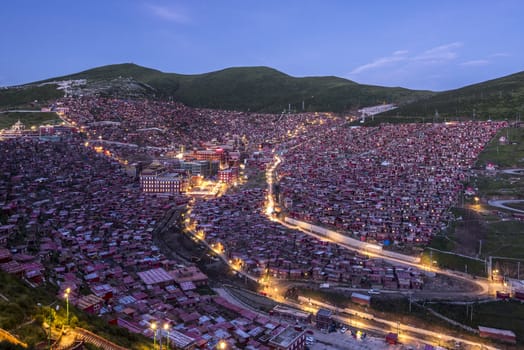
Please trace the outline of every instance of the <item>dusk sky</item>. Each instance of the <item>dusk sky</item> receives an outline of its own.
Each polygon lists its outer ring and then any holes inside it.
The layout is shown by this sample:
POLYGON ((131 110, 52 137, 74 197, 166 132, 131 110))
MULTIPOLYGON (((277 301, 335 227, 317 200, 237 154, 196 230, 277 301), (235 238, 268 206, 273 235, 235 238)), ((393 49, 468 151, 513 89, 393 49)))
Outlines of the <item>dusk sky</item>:
POLYGON ((518 72, 524 70, 524 1, 514 0, 373 1, 241 0, 204 1, 130 0, 49 1, 7 0, 0 4, 0 22, 3 28, 0 32, 0 86, 20 84, 72 73, 102 65, 130 62, 167 72, 196 74, 238 66, 269 66, 296 77, 334 75, 366 84, 436 90, 452 89, 518 72))

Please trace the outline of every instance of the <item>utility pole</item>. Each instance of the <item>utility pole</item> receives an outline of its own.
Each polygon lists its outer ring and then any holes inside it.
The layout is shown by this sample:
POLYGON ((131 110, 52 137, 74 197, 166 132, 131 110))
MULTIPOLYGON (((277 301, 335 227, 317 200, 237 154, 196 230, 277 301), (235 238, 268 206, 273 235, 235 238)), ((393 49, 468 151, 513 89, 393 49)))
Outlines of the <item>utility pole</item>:
POLYGON ((478 254, 480 258, 482 246, 482 240, 479 240, 479 253, 478 254))

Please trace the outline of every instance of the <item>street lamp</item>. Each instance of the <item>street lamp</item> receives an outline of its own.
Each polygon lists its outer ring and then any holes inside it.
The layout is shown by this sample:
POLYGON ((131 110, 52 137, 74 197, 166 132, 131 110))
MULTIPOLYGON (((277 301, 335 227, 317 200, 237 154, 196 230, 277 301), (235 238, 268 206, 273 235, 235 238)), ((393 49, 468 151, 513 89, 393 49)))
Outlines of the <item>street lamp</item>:
POLYGON ((156 323, 152 323, 151 326, 152 331, 153 329, 154 341, 154 345, 153 349, 156 349, 156 331, 157 327, 156 323))
POLYGON ((217 345, 217 348, 221 350, 225 350, 227 348, 227 344, 226 341, 222 340, 221 339, 217 345))
POLYGON ((169 350, 169 333, 170 335, 169 330, 170 332, 169 324, 167 323, 165 323, 163 327, 163 328, 167 333, 166 350, 169 350))
POLYGON ((64 296, 66 299, 66 324, 69 325, 69 295, 71 291, 72 290, 68 287, 65 291, 64 296))

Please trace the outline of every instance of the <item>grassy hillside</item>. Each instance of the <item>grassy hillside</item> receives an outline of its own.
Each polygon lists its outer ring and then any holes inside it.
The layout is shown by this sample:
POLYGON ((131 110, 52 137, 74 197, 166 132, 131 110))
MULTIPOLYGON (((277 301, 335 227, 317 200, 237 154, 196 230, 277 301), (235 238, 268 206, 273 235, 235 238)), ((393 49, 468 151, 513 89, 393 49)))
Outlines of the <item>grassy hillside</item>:
POLYGON ((177 99, 191 106, 258 111, 280 112, 289 108, 295 111, 330 111, 339 112, 355 110, 362 106, 372 105, 387 102, 403 102, 416 99, 432 93, 398 88, 387 88, 375 86, 361 85, 348 80, 336 77, 316 77, 296 78, 267 67, 251 67, 247 68, 232 68, 200 75, 180 77, 180 86, 174 95, 177 99))
POLYGON ((34 105, 36 100, 39 102, 53 100, 63 96, 63 92, 56 89, 58 87, 52 83, 47 85, 39 86, 22 86, 6 88, 0 88, 0 109, 7 109, 24 106, 34 105))
MULTIPOLYGON (((418 91, 400 88, 391 88, 358 84, 348 80, 336 77, 316 77, 296 78, 267 67, 249 67, 231 68, 209 73, 194 75, 184 75, 172 73, 165 73, 133 64, 127 63, 95 68, 74 74, 38 82, 26 87, 30 92, 43 82, 76 79, 88 79, 87 89, 96 90, 104 84, 104 93, 114 93, 120 96, 127 88, 118 88, 117 84, 130 84, 125 78, 131 78, 136 88, 142 88, 141 95, 154 98, 178 100, 190 106, 238 110, 245 110, 271 112, 280 112, 290 107, 296 111, 331 111, 338 112, 354 110, 362 106, 379 104, 384 102, 405 103, 434 94, 428 91, 418 91)), ((0 107, 8 105, 0 101, 0 107)))
POLYGON ((466 116, 471 117, 475 114, 476 118, 485 119, 491 118, 496 119, 514 119, 517 114, 524 116, 524 71, 504 77, 464 87, 459 89, 442 92, 436 94, 402 106, 397 110, 386 113, 389 115, 403 115, 433 117, 437 110, 440 117, 445 117, 466 116))
POLYGON ((36 127, 43 124, 55 124, 61 122, 56 113, 48 112, 7 112, 3 113, 0 113, 0 129, 12 127, 11 126, 19 120, 25 125, 26 129, 29 129, 34 126, 36 127))
MULTIPOLYGON (((41 342, 46 342, 47 332, 43 325, 51 316, 54 333, 58 332, 66 320, 66 306, 63 300, 59 300, 55 297, 56 289, 51 285, 42 286, 34 289, 27 286, 19 279, 0 271, 0 327, 8 331, 22 341, 28 344, 30 348, 41 342)), ((150 339, 130 333, 126 330, 109 324, 101 318, 83 313, 70 304, 70 325, 82 327, 125 347, 135 350, 147 349, 150 343, 150 339)), ((8 344, 0 344, 1 349, 8 344)))
POLYGON ((129 63, 99 67, 70 75, 46 80, 16 88, 0 89, 0 108, 27 104, 36 100, 50 100, 61 96, 63 92, 55 90, 55 84, 40 85, 45 82, 74 79, 87 79, 88 83, 84 94, 95 93, 123 97, 127 94, 131 97, 142 97, 178 100, 190 106, 237 110, 245 110, 269 112, 281 112, 290 108, 294 111, 322 111, 343 112, 354 111, 360 107, 380 104, 385 102, 400 104, 401 108, 387 113, 386 116, 410 116, 433 118, 437 110, 440 119, 457 116, 483 118, 504 118, 513 119, 519 113, 524 114, 524 72, 453 90, 438 93, 400 88, 393 88, 358 84, 349 80, 331 76, 325 77, 292 77, 269 67, 245 67, 231 68, 203 74, 187 75, 163 72, 129 63))

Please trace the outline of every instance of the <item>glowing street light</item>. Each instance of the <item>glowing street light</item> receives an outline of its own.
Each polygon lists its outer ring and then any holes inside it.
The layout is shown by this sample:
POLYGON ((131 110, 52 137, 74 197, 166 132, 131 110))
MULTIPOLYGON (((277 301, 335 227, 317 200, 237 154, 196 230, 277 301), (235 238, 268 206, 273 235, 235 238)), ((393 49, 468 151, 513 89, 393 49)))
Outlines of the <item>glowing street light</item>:
POLYGON ((153 329, 154 341, 154 345, 153 349, 156 349, 156 337, 157 327, 156 323, 152 323, 151 326, 152 331, 153 329))
POLYGON ((223 340, 220 340, 218 344, 217 343, 217 348, 221 350, 225 350, 227 347, 227 342, 223 340))
POLYGON ((66 300, 66 324, 69 325, 69 295, 71 291, 72 290, 68 287, 65 291, 64 296, 66 300))
POLYGON ((165 323, 163 327, 163 328, 167 333, 166 350, 169 350, 169 339, 170 341, 169 337, 170 331, 169 324, 167 323, 165 323))

